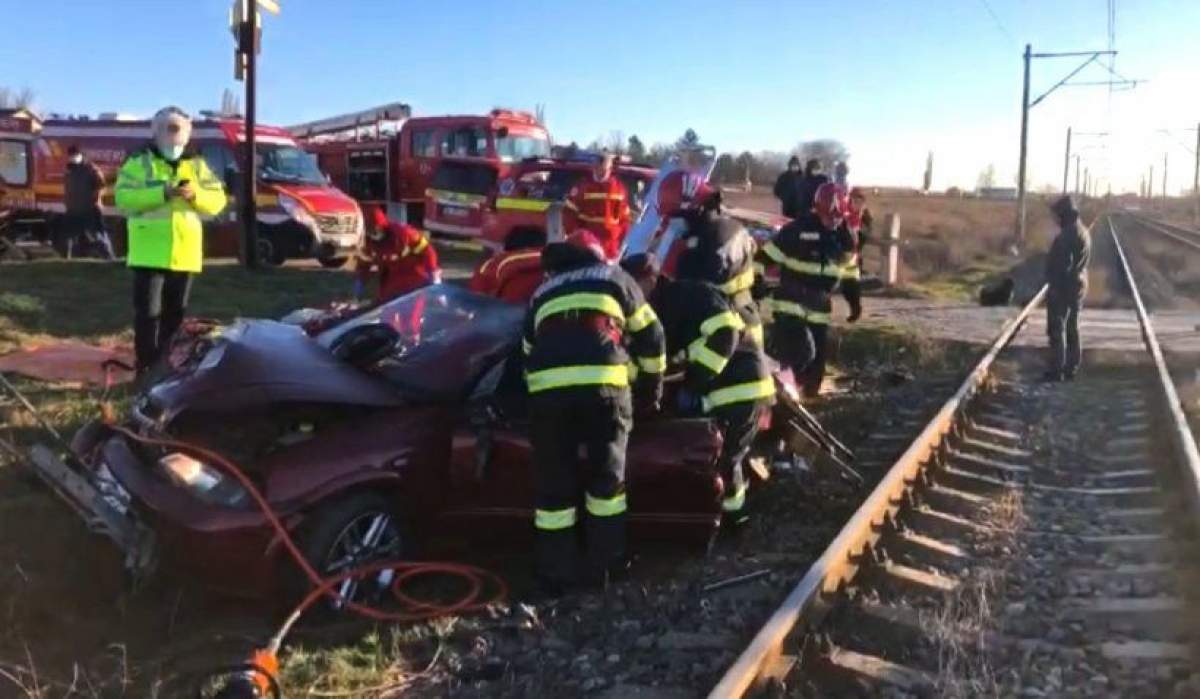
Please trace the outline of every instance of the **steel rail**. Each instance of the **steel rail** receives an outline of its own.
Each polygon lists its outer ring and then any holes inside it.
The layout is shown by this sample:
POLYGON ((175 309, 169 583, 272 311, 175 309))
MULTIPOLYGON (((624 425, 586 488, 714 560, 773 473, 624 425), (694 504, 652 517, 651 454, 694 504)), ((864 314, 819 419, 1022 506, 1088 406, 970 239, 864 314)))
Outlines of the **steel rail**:
POLYGON ((1171 438, 1172 446, 1176 453, 1183 483, 1181 485, 1189 498, 1193 520, 1200 521, 1200 453, 1185 414, 1148 314, 1144 305, 1114 222, 1110 215, 1109 229, 1134 302, 1145 345, 1153 359, 1160 381, 1160 386, 1170 420, 1165 427, 1171 438))
POLYGON ((997 356, 1012 340, 1046 296, 1044 285, 1019 314, 1007 323, 991 346, 954 394, 889 470, 828 547, 784 600, 708 695, 710 699, 741 697, 748 692, 771 662, 779 656, 784 641, 802 619, 806 626, 815 626, 828 609, 817 603, 823 594, 836 592, 840 586, 852 579, 859 569, 861 557, 882 535, 881 525, 894 516, 905 502, 904 496, 952 428, 961 409, 984 383, 997 356))
MULTIPOLYGON (((1135 215, 1134 219, 1156 233, 1167 237, 1196 251, 1200 252, 1200 233, 1178 226, 1135 215)), ((1112 219, 1110 215, 1110 228, 1112 219)))

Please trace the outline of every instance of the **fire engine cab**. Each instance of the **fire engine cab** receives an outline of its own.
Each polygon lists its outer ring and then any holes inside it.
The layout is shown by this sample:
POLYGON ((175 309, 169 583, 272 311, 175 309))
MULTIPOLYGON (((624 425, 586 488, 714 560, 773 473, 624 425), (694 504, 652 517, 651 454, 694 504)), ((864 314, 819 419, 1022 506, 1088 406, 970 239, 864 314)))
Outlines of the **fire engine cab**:
MULTIPOLYGON (((102 196, 102 212, 119 254, 125 249, 124 216, 114 205, 111 188, 124 158, 152 139, 149 121, 114 118, 41 119, 27 112, 0 112, 0 221, 9 220, 8 238, 24 233, 44 240, 54 235, 64 208, 64 179, 68 147, 74 145, 101 170, 110 189, 102 196)), ((278 264, 289 258, 316 258, 325 266, 340 266, 362 241, 363 217, 356 202, 329 184, 312 156, 300 149, 294 139, 282 128, 260 125, 256 127, 257 186, 260 258, 278 264)), ((192 144, 217 176, 223 178, 231 201, 222 213, 205 223, 205 254, 209 257, 236 256, 239 250, 241 229, 236 198, 240 190, 241 158, 238 153, 245 138, 244 121, 205 113, 193 123, 192 144)))
MULTIPOLYGON (((520 230, 536 230, 551 240, 563 233, 561 215, 562 205, 573 187, 582 179, 591 176, 598 155, 581 153, 571 157, 557 158, 529 158, 518 163, 497 183, 495 194, 484 203, 482 222, 482 244, 493 250, 501 249, 509 235, 520 230)), ((623 183, 630 197, 634 220, 638 219, 646 195, 659 170, 649 165, 619 161, 615 164, 615 174, 623 183)))
POLYGON ((293 126, 288 129, 317 157, 321 169, 360 203, 384 205, 392 218, 423 227, 436 234, 454 237, 479 237, 482 226, 482 208, 499 178, 504 177, 512 166, 526 158, 550 155, 550 139, 547 131, 530 113, 496 108, 484 115, 412 117, 408 104, 396 103, 358 112, 293 126))

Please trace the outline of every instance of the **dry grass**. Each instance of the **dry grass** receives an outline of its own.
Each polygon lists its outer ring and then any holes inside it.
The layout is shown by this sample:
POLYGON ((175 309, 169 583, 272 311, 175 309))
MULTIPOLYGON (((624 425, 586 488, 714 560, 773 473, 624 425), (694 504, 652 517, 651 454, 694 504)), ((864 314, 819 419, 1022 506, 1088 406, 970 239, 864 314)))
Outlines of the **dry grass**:
MULTIPOLYGON (((956 699, 1009 696, 1009 690, 991 663, 990 640, 994 637, 1000 610, 996 609, 995 600, 1004 583, 1005 568, 976 567, 937 612, 922 614, 924 626, 930 630, 937 654, 938 670, 935 681, 938 696, 956 699)), ((1020 491, 1012 488, 985 510, 982 523, 994 530, 992 546, 1010 545, 1027 520, 1020 491)))

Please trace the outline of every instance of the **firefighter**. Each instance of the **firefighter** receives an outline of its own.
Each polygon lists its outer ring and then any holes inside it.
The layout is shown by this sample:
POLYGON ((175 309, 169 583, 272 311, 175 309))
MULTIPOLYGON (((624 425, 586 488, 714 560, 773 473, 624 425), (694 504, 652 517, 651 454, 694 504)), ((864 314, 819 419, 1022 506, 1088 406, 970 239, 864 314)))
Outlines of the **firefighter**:
POLYGON ((587 231, 576 231, 565 242, 548 244, 541 258, 549 278, 534 293, 526 318, 523 341, 536 481, 537 574, 544 592, 555 595, 576 578, 578 504, 583 500, 587 580, 605 580, 624 565, 626 496, 624 486, 625 454, 635 406, 642 412, 657 412, 666 362, 662 327, 634 280, 618 266, 606 263, 606 252, 596 236, 587 231))
POLYGON ((705 281, 685 278, 674 281, 660 276, 652 256, 642 254, 629 257, 621 264, 639 282, 663 324, 668 356, 684 362, 684 381, 675 395, 675 405, 681 416, 702 413, 715 421, 722 434, 722 449, 717 463, 724 487, 721 505, 724 525, 736 527, 747 522, 745 506, 747 486, 743 465, 757 436, 762 417, 773 401, 775 387, 762 346, 751 335, 741 316, 728 297, 717 287, 705 281))
POLYGON ((788 161, 786 170, 780 174, 775 183, 773 190, 774 195, 780 202, 782 215, 789 218, 796 218, 800 212, 801 184, 803 179, 800 160, 797 156, 793 155, 788 161))
POLYGON ((755 263, 756 245, 742 224, 721 213, 721 193, 708 186, 697 174, 678 172, 667 176, 659 187, 659 210, 673 216, 680 216, 686 225, 670 267, 675 275, 706 281, 716 285, 730 300, 746 323, 748 333, 759 345, 763 345, 763 327, 757 304, 750 292, 755 284, 755 263))
MULTIPOLYGON (((827 183, 817 189, 813 211, 785 225, 759 254, 764 264, 779 266, 781 283, 769 302, 774 322, 771 343, 772 356, 791 369, 809 398, 818 395, 825 374, 826 346, 832 308, 831 294, 841 283, 856 245, 850 233, 843 224, 846 203, 838 185, 827 183)), ((843 289, 852 312, 847 321, 856 322, 861 315, 861 303, 857 284, 852 281, 843 289)))
POLYGON ((189 144, 192 124, 189 115, 174 106, 162 109, 154 115, 152 122, 153 140, 130 155, 120 169, 115 186, 115 204, 126 213, 128 236, 127 267, 132 268, 136 367, 140 375, 159 359, 183 320, 193 276, 203 269, 203 226, 201 216, 216 216, 226 206, 226 196, 221 181, 211 172, 205 161, 189 144))
POLYGON ((797 216, 811 212, 813 207, 815 194, 820 186, 830 181, 827 175, 823 174, 820 159, 813 158, 806 161, 804 177, 801 182, 797 216))
POLYGON ((541 253, 546 241, 544 232, 533 229, 519 229, 510 234, 505 240, 504 251, 487 259, 477 268, 468 285, 471 291, 501 299, 513 303, 526 304, 544 279, 541 263, 541 253))
POLYGON ((565 205, 569 224, 573 218, 574 224, 570 229, 585 229, 600 237, 608 261, 617 260, 631 221, 629 196, 624 185, 614 172, 614 156, 605 150, 596 162, 590 178, 585 178, 569 192, 565 205))
POLYGON ((430 240, 412 225, 391 222, 381 207, 371 209, 367 240, 356 256, 355 297, 361 299, 364 295, 367 280, 374 269, 378 269, 379 275, 377 302, 382 303, 428 285, 441 283, 441 272, 436 251, 430 240))
POLYGON ((863 250, 870 239, 873 226, 873 217, 866 203, 866 193, 859 187, 852 187, 849 192, 849 206, 847 210, 845 224, 854 237, 857 247, 855 257, 858 269, 857 278, 861 278, 863 266, 863 250))
POLYGON ((1046 302, 1047 310, 1047 326, 1051 350, 1051 364, 1044 377, 1046 381, 1074 380, 1082 359, 1078 331, 1079 317, 1088 286, 1087 268, 1091 258, 1091 240, 1089 231, 1079 222, 1079 213, 1071 196, 1062 196, 1051 208, 1058 221, 1061 231, 1052 243, 1047 256, 1045 274, 1048 287, 1046 302))

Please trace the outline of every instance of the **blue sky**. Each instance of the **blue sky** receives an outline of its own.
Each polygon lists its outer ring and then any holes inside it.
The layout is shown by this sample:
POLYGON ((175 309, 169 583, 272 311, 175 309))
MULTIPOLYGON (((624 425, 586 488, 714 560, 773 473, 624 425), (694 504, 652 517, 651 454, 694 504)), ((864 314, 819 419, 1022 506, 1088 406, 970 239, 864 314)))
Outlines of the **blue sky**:
MULTIPOLYGON (((935 151, 935 187, 974 186, 977 173, 993 162, 1004 184, 1013 181, 1016 164, 1022 48, 1025 41, 1042 51, 1106 48, 1106 0, 967 0, 798 2, 679 0, 582 2, 402 2, 395 0, 282 0, 283 16, 265 18, 259 114, 265 122, 287 124, 392 101, 408 101, 417 113, 478 112, 498 105, 528 108, 543 102, 555 140, 587 142, 617 129, 649 142, 674 140, 688 126, 722 150, 787 149, 803 138, 838 137, 850 147, 853 180, 883 184, 917 184, 927 150, 935 151)), ((232 40, 226 28, 228 0, 66 0, 56 3, 51 23, 46 4, 0 0, 0 12, 9 28, 0 44, 0 84, 37 90, 39 108, 65 112, 118 111, 147 114, 166 102, 195 109, 216 107, 223 89, 232 86, 232 40)), ((1194 128, 1200 116, 1200 52, 1194 38, 1200 27, 1200 1, 1126 0, 1117 4, 1117 70, 1150 83, 1111 98, 1104 88, 1071 88, 1058 92, 1033 111, 1031 173, 1035 186, 1062 181, 1062 142, 1066 126, 1115 134, 1107 140, 1080 140, 1087 166, 1122 188, 1136 188, 1141 172, 1170 152, 1173 190, 1190 185, 1190 156, 1177 141, 1194 142, 1196 134, 1156 135, 1156 128, 1194 128)), ((1068 60, 1034 62, 1035 95, 1075 66, 1068 60)), ((1080 79, 1101 80, 1106 73, 1094 66, 1080 79)))

